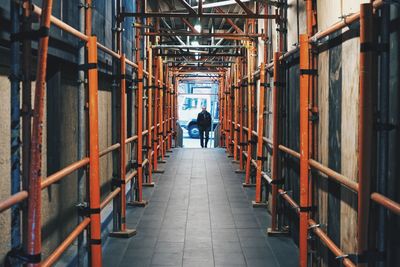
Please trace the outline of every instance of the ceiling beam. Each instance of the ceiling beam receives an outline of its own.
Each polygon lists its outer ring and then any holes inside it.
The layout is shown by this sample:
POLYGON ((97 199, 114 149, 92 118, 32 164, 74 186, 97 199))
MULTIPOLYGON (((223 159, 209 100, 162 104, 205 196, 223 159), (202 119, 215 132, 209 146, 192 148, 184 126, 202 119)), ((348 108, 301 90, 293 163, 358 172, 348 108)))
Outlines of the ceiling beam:
MULTIPOLYGON (((192 33, 199 34, 200 34, 195 28, 187 19, 183 18, 181 18, 182 22, 187 25, 190 29, 192 33)), ((182 35, 181 33, 180 35, 182 35)))
POLYGON ((249 15, 254 15, 254 11, 253 13, 241 0, 235 0, 236 3, 249 15))
POLYGON ((194 14, 198 13, 184 0, 176 0, 179 2, 190 12, 188 13, 194 14))
POLYGON ((241 48, 245 48, 245 46, 239 45, 195 45, 197 46, 189 45, 152 45, 151 47, 154 49, 161 49, 172 48, 191 49, 202 49, 200 48, 209 49, 213 48, 218 49, 230 49, 241 48))
POLYGON ((280 16, 273 14, 268 15, 260 14, 256 14, 252 15, 235 13, 203 13, 200 15, 198 14, 165 12, 148 12, 144 13, 132 12, 121 12, 121 18, 126 17, 153 17, 176 18, 226 18, 237 19, 235 18, 244 19, 275 19, 280 16))
MULTIPOLYGON (((235 24, 230 18, 226 18, 226 22, 232 26, 235 30, 237 33, 241 34, 245 33, 240 29, 240 27, 235 24)), ((215 10, 222 15, 223 14, 225 14, 223 10, 221 8, 217 7, 216 6, 215 10)))

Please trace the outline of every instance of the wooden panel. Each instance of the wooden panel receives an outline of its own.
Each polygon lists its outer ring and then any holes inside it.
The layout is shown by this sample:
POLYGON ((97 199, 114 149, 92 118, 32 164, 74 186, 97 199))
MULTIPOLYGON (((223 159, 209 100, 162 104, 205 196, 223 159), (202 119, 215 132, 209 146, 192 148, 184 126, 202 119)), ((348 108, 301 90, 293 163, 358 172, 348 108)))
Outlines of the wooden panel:
MULTIPOLYGON (((329 50, 329 127, 328 141, 329 145, 328 149, 329 153, 328 162, 328 167, 336 171, 341 172, 341 167, 342 131, 341 127, 342 115, 342 109, 341 105, 342 99, 342 49, 341 45, 337 45, 329 50)), ((328 180, 328 189, 329 193, 328 198, 328 234, 335 244, 340 245, 340 224, 341 186, 332 180, 328 180)), ((332 254, 329 254, 329 266, 339 266, 338 262, 332 254)), ((335 33, 331 38, 335 38, 335 33)))
MULTIPOLYGON (((344 89, 342 93, 342 137, 341 135, 342 143, 341 160, 342 174, 354 180, 357 180, 357 171, 358 119, 359 65, 359 37, 351 40, 344 42, 342 46, 343 52, 342 62, 343 72, 342 86, 344 89)), ((346 253, 350 253, 356 251, 357 217, 357 195, 342 186, 341 193, 341 247, 346 253)))
MULTIPOLYGON (((318 104, 319 112, 318 135, 318 153, 317 160, 326 166, 328 165, 329 151, 328 139, 329 133, 328 129, 329 121, 329 83, 328 74, 329 64, 328 66, 329 58, 329 53, 328 51, 320 53, 318 59, 318 104)), ((317 211, 317 219, 320 224, 323 225, 322 229, 327 230, 326 228, 328 221, 327 211, 328 205, 328 184, 325 176, 321 174, 315 174, 321 177, 314 176, 316 195, 315 199, 318 210, 317 211)), ((318 259, 318 266, 327 266, 327 258, 328 252, 324 245, 319 244, 318 248, 320 256, 318 259)))

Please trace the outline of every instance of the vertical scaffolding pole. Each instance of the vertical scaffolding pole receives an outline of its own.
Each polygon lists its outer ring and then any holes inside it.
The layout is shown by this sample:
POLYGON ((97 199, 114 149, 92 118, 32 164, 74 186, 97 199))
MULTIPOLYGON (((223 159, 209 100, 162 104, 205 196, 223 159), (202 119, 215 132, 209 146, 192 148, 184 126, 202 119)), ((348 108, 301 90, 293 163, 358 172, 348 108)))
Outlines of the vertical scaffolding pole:
MULTIPOLYGON (((370 48, 374 43, 374 25, 372 4, 361 4, 360 9, 360 66, 359 79, 360 83, 359 96, 359 116, 358 139, 358 164, 359 168, 358 177, 359 190, 358 195, 358 220, 357 227, 358 231, 357 240, 358 245, 357 252, 359 257, 365 256, 369 247, 368 239, 370 198, 370 190, 372 167, 374 161, 372 157, 373 135, 373 100, 374 80, 375 73, 373 71, 373 65, 374 53, 370 48)), ((366 263, 358 263, 358 266, 366 266, 366 263)))
MULTIPOLYGON (((244 164, 243 153, 245 146, 243 146, 244 139, 243 132, 243 126, 244 121, 243 119, 244 113, 243 92, 242 93, 243 86, 242 88, 243 81, 241 80, 240 84, 237 86, 239 86, 238 90, 239 102, 239 107, 240 111, 239 116, 239 125, 240 123, 239 130, 239 144, 240 148, 239 159, 239 167, 238 172, 243 172, 244 170, 244 164)), ((242 59, 238 59, 240 60, 240 66, 244 65, 243 64, 242 59)))
POLYGON ((161 162, 165 161, 164 160, 164 148, 165 144, 164 133, 164 122, 165 124, 164 117, 164 87, 165 89, 164 82, 164 71, 162 57, 158 57, 158 58, 160 66, 160 91, 159 112, 159 117, 160 127, 159 131, 160 149, 161 162))
POLYGON ((265 85, 265 64, 263 61, 260 68, 260 85, 258 107, 258 127, 257 131, 258 135, 257 146, 257 165, 256 182, 255 197, 255 201, 253 202, 253 206, 257 205, 257 204, 261 203, 262 199, 262 179, 261 175, 263 164, 263 147, 264 125, 264 121, 265 99, 265 91, 267 88, 265 85))
POLYGON ((126 207, 127 203, 126 198, 126 163, 127 165, 126 154, 127 154, 125 141, 127 138, 127 131, 126 127, 127 123, 127 113, 126 78, 126 58, 125 54, 122 54, 121 59, 121 67, 120 72, 121 76, 120 85, 120 123, 119 138, 120 142, 119 159, 119 165, 120 180, 115 180, 115 184, 118 184, 121 190, 120 193, 120 203, 119 226, 118 230, 110 233, 110 236, 124 238, 128 238, 136 234, 136 230, 127 229, 126 224, 126 207))
POLYGON ((309 201, 309 168, 308 164, 309 156, 309 92, 312 81, 310 58, 310 47, 307 34, 302 34, 300 37, 300 219, 299 242, 299 254, 300 258, 299 265, 302 267, 308 267, 308 262, 307 255, 308 233, 309 201))
MULTIPOLYGON (((156 67, 155 74, 155 82, 156 86, 154 100, 154 120, 153 141, 153 152, 154 150, 153 159, 153 168, 155 173, 159 172, 158 171, 158 139, 159 141, 158 135, 159 131, 158 130, 158 120, 159 114, 158 110, 159 96, 159 89, 158 89, 160 85, 159 82, 159 78, 160 68, 158 62, 158 56, 157 55, 154 61, 156 67)), ((156 43, 158 43, 157 40, 156 43)))
POLYGON ((97 66, 88 70, 89 94, 89 172, 89 197, 90 219, 90 240, 87 241, 90 245, 91 266, 102 266, 101 234, 100 202, 100 190, 99 167, 99 137, 98 126, 99 128, 98 119, 98 76, 97 65, 98 61, 97 56, 97 38, 93 36, 94 37, 89 37, 88 44, 88 62, 89 66, 97 66))
POLYGON ((40 265, 41 257, 41 180, 42 158, 43 127, 45 90, 47 65, 48 47, 49 38, 48 34, 50 27, 50 21, 53 3, 53 0, 42 0, 42 13, 40 23, 40 27, 46 34, 45 36, 40 38, 38 49, 38 55, 35 90, 35 98, 33 120, 32 125, 32 138, 30 155, 31 159, 29 170, 28 207, 28 224, 27 253, 31 260, 27 267, 35 267, 40 265))
POLYGON ((153 150, 152 139, 153 138, 152 131, 153 119, 152 121, 153 97, 153 91, 154 93, 153 86, 153 59, 152 48, 148 46, 148 63, 147 61, 149 75, 148 76, 148 85, 147 102, 148 106, 147 111, 147 127, 148 131, 147 140, 147 149, 148 167, 147 165, 148 171, 148 179, 146 183, 143 185, 148 186, 154 186, 154 184, 152 180, 152 171, 153 165, 152 154, 153 150))
MULTIPOLYGON (((13 40, 11 43, 11 69, 9 78, 11 85, 11 133, 10 131, 11 139, 10 143, 11 147, 11 194, 13 195, 21 191, 20 184, 20 166, 21 162, 20 155, 20 80, 20 44, 18 40, 13 40)), ((20 205, 14 205, 11 209, 11 247, 14 248, 19 247, 21 240, 21 226, 20 205)), ((19 20, 19 4, 14 1, 10 1, 11 25, 11 34, 16 34, 20 31, 19 20)))
MULTIPOLYGON (((272 129, 273 133, 272 140, 273 145, 272 162, 272 180, 276 182, 279 178, 279 148, 278 150, 279 142, 279 95, 281 87, 280 86, 280 64, 279 57, 281 56, 281 52, 275 52, 273 58, 274 62, 273 93, 272 105, 273 109, 273 124, 272 129)), ((276 184, 272 184, 271 210, 271 232, 278 232, 277 217, 277 206, 278 188, 276 184)))
POLYGON ((138 112, 137 125, 137 137, 138 135, 137 144, 137 158, 136 162, 137 166, 137 200, 130 204, 138 206, 145 206, 148 202, 143 200, 143 165, 142 167, 143 161, 143 62, 141 59, 138 63, 137 91, 137 96, 136 103, 138 112))
POLYGON ((246 168, 245 181, 244 186, 251 186, 250 175, 251 170, 252 148, 252 140, 253 120, 252 116, 253 102, 253 94, 252 90, 253 82, 253 67, 252 46, 251 42, 248 42, 247 59, 247 80, 248 78, 247 87, 247 97, 248 95, 247 103, 248 107, 247 108, 248 131, 247 140, 247 151, 246 168))
POLYGON ((234 105, 234 120, 233 131, 234 129, 233 136, 234 141, 233 144, 233 153, 234 161, 238 163, 238 118, 239 114, 238 107, 238 99, 239 95, 238 90, 238 64, 236 59, 236 64, 233 65, 234 73, 234 77, 233 84, 232 89, 233 87, 234 105))
MULTIPOLYGON (((22 144, 22 164, 23 190, 28 191, 29 185, 29 177, 30 157, 31 141, 32 97, 32 85, 31 81, 32 59, 32 41, 24 38, 22 47, 23 59, 23 79, 22 86, 23 90, 22 95, 22 144)), ((32 26, 31 17, 31 0, 23 0, 23 20, 22 29, 25 33, 31 31, 32 26)), ((27 231, 28 227, 26 219, 21 220, 23 224, 22 237, 25 251, 26 250, 27 238, 27 231)), ((27 217, 27 208, 23 207, 23 218, 28 218, 27 217)))

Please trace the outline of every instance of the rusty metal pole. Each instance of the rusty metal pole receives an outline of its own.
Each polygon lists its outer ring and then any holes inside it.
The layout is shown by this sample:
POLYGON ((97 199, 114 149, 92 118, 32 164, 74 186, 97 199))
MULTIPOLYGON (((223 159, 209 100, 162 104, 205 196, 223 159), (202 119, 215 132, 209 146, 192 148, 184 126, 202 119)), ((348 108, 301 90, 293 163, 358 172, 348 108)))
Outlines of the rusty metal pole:
POLYGON ((28 200, 28 223, 27 254, 31 257, 31 261, 28 265, 29 267, 40 266, 41 256, 41 178, 42 152, 44 113, 44 105, 48 48, 49 37, 48 35, 53 4, 53 0, 42 0, 42 12, 40 24, 41 29, 46 33, 45 36, 41 37, 39 43, 35 90, 35 97, 32 130, 32 138, 30 156, 31 161, 29 168, 29 186, 28 191, 29 195, 28 200))
POLYGON ((261 203, 262 199, 262 179, 261 175, 263 164, 263 146, 264 126, 264 122, 265 100, 265 92, 267 88, 265 84, 266 80, 265 79, 265 63, 261 63, 260 72, 260 83, 258 107, 258 127, 257 132, 258 136, 257 145, 257 165, 256 182, 255 197, 255 201, 253 201, 253 206, 260 206, 260 204, 264 204, 265 207, 265 203, 261 203))
POLYGON ((300 219, 299 242, 299 254, 300 258, 299 265, 302 267, 307 267, 308 261, 307 245, 308 233, 309 201, 309 168, 308 164, 309 154, 309 93, 312 82, 310 55, 310 47, 307 34, 302 34, 300 37, 300 219))
POLYGON ((90 245, 91 266, 102 266, 101 232, 100 203, 100 188, 99 165, 99 135, 98 126, 99 128, 98 119, 98 76, 97 65, 98 61, 97 54, 97 37, 89 37, 87 47, 88 45, 88 64, 91 66, 97 66, 88 70, 88 75, 89 91, 88 95, 89 103, 89 177, 89 197, 90 219, 90 239, 88 242, 90 245))
MULTIPOLYGON (((357 252, 359 257, 365 256, 369 248, 368 237, 369 220, 371 175, 373 171, 371 162, 374 162, 372 157, 373 133, 373 110, 374 112, 373 102, 374 78, 377 74, 373 72, 374 52, 370 49, 374 43, 374 30, 373 9, 372 4, 369 3, 360 5, 360 63, 359 82, 360 86, 359 93, 359 115, 358 138, 358 164, 359 168, 358 177, 359 190, 358 197, 358 220, 357 227, 358 231, 357 240, 357 252)), ((357 266, 366 266, 369 264, 359 262, 357 266)))

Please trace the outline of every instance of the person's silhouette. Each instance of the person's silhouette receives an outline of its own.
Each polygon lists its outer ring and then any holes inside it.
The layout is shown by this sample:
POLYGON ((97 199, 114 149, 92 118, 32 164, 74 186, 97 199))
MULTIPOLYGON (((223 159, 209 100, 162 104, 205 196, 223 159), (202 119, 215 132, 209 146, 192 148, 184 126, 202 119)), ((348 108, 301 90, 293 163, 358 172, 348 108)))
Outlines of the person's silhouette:
POLYGON ((205 147, 207 148, 207 146, 209 138, 209 132, 211 129, 211 114, 207 111, 205 106, 202 106, 202 112, 199 113, 197 119, 197 123, 199 131, 200 137, 200 143, 202 148, 205 147), (204 142, 204 133, 205 135, 205 145, 204 142))

